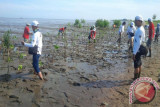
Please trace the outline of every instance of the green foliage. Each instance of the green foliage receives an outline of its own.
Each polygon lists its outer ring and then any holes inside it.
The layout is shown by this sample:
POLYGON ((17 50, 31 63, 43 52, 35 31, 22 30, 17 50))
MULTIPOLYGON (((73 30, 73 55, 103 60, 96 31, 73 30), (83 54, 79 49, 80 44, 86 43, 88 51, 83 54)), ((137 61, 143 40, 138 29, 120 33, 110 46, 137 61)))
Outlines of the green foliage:
POLYGON ((81 24, 79 19, 76 19, 74 25, 75 27, 82 28, 82 24, 81 24))
POLYGON ((82 24, 80 23, 79 22, 78 28, 82 28, 82 24))
POLYGON ((12 61, 10 57, 8 57, 8 62, 11 62, 12 61))
POLYGON ((114 20, 114 25, 115 23, 116 27, 119 27, 121 25, 121 21, 119 20, 114 20))
POLYGON ((40 61, 39 64, 40 68, 41 67, 43 66, 43 62, 40 61))
POLYGON ((86 21, 83 19, 81 19, 81 22, 83 26, 85 25, 86 21))
POLYGON ((109 27, 109 21, 104 19, 103 24, 104 22, 104 27, 109 27))
POLYGON ((17 36, 14 36, 11 38, 16 39, 17 39, 17 36))
POLYGON ((15 46, 11 44, 10 47, 10 49, 13 49, 14 47, 15 46))
POLYGON ((105 20, 101 19, 96 20, 96 24, 95 22, 96 27, 104 28, 109 27, 109 21, 104 19, 105 20))
POLYGON ((54 49, 57 50, 59 49, 59 46, 58 45, 54 45, 54 49))
POLYGON ((74 25, 74 26, 78 26, 80 23, 79 19, 76 19, 74 25))
POLYGON ((160 20, 154 20, 153 23, 155 27, 156 27, 159 22, 160 24, 160 20))
POLYGON ((10 49, 11 44, 12 46, 11 41, 11 31, 9 30, 5 32, 3 36, 3 44, 4 48, 9 49, 10 49))
POLYGON ((19 57, 21 59, 22 59, 27 55, 22 53, 21 53, 19 57))
POLYGON ((18 67, 18 71, 22 70, 23 66, 24 65, 19 65, 18 67))

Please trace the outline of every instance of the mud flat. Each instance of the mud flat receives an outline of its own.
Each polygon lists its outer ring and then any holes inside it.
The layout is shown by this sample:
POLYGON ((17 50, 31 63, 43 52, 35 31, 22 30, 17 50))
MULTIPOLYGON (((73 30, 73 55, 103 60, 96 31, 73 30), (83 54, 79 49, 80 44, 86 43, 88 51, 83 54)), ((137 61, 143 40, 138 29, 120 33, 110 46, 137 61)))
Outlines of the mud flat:
MULTIPOLYGON (((107 29, 101 30, 97 30, 97 38, 96 43, 88 43, 88 35, 89 27, 85 27, 81 29, 70 27, 68 29, 65 37, 59 36, 56 35, 57 30, 53 30, 54 33, 43 34, 43 53, 40 59, 41 64, 40 68, 44 76, 49 81, 40 81, 37 76, 33 74, 32 61, 32 56, 27 54, 27 49, 19 44, 22 39, 20 34, 15 41, 15 48, 12 52, 11 56, 12 60, 10 64, 10 71, 7 75, 7 64, 5 55, 1 54, 0 59, 0 106, 5 107, 24 107, 28 106, 37 107, 130 107, 128 106, 137 107, 142 106, 149 107, 153 106, 158 107, 160 106, 160 94, 158 89, 156 97, 151 103, 147 104, 135 104, 129 105, 129 88, 132 81, 134 69, 133 68, 133 63, 130 52, 128 52, 127 37, 124 37, 120 45, 116 43, 117 38, 118 40, 117 29, 114 31, 107 29), (23 69, 18 71, 18 66, 19 64, 23 65, 23 69), (20 53, 26 54, 23 58, 19 58, 20 53), (56 45, 59 48, 55 48, 56 45)), ((159 66, 160 64, 159 44, 153 44, 153 50, 154 52, 152 58, 143 59, 143 64, 141 77, 142 76, 152 77, 151 78, 157 81, 160 68, 159 66)), ((0 38, 2 38, 1 34, 0 38)))

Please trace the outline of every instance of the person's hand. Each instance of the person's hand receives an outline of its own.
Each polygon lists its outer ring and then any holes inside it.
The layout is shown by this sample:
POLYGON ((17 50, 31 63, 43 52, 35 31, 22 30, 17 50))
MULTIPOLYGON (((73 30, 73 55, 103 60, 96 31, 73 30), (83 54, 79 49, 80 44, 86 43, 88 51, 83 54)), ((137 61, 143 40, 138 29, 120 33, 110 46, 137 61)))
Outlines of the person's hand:
POLYGON ((132 57, 133 61, 135 60, 135 56, 134 53, 132 57))
POLYGON ((24 41, 22 41, 21 44, 24 45, 24 41))

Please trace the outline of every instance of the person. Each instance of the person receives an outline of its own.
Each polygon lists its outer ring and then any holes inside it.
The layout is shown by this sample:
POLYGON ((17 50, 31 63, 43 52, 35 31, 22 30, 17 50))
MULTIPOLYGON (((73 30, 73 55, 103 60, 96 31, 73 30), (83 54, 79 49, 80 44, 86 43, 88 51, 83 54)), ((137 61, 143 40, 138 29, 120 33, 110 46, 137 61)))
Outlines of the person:
POLYGON ((90 44, 90 39, 93 39, 95 44, 96 40, 95 41, 96 36, 96 28, 94 24, 90 29, 89 38, 88 36, 89 42, 90 44))
POLYGON ((145 31, 143 26, 142 25, 143 21, 143 17, 140 15, 138 16, 136 16, 135 19, 135 25, 138 27, 135 33, 134 40, 133 51, 133 55, 132 59, 133 57, 135 71, 134 72, 134 80, 140 77, 141 71, 141 66, 142 64, 141 59, 141 55, 140 50, 141 44, 142 46, 144 41, 145 43, 145 31))
POLYGON ((126 24, 126 22, 123 22, 121 26, 119 28, 119 37, 117 41, 117 42, 121 43, 122 34, 124 33, 124 27, 126 24))
POLYGON ((159 31, 160 29, 160 24, 158 22, 157 25, 155 37, 155 42, 158 42, 159 31))
POLYGON ((151 57, 151 47, 152 41, 154 37, 155 29, 154 30, 154 25, 151 19, 149 17, 148 21, 149 25, 149 35, 147 43, 147 48, 148 46, 149 53, 148 57, 151 57))
POLYGON ((65 31, 67 28, 68 27, 62 27, 64 28, 60 28, 59 31, 58 35, 60 35, 61 32, 63 37, 65 31))
POLYGON ((30 24, 27 23, 25 28, 24 31, 23 37, 25 42, 28 42, 29 40, 29 34, 31 34, 33 33, 30 33, 30 29, 29 28, 30 24))
POLYGON ((131 22, 130 26, 127 28, 127 34, 129 39, 128 42, 130 43, 129 50, 131 49, 132 51, 133 46, 133 42, 134 36, 136 29, 135 24, 134 26, 134 22, 131 22))
POLYGON ((39 25, 38 21, 33 21, 31 25, 32 25, 32 29, 34 33, 33 32, 32 41, 31 43, 27 43, 23 41, 22 40, 22 45, 26 46, 27 47, 32 47, 37 46, 38 47, 37 52, 37 54, 33 54, 33 63, 32 63, 36 74, 38 74, 39 78, 42 80, 44 80, 43 76, 40 70, 39 69, 39 59, 41 55, 42 49, 42 33, 39 31, 38 26, 39 25))
POLYGON ((112 30, 115 30, 116 26, 114 23, 113 26, 112 30))

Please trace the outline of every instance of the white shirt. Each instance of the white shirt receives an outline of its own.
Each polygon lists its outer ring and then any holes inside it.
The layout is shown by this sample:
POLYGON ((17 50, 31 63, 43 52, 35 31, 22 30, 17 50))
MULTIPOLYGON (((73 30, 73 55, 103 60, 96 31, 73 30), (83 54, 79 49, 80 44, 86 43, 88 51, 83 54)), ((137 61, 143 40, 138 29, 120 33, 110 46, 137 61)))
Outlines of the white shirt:
POLYGON ((119 28, 119 34, 124 32, 124 25, 121 25, 119 28))
POLYGON ((32 35, 32 42, 30 43, 25 43, 23 44, 27 47, 34 47, 36 44, 38 46, 38 50, 37 54, 40 54, 41 56, 42 50, 42 44, 43 46, 42 41, 42 33, 38 31, 36 32, 32 35))
POLYGON ((139 50, 140 46, 142 43, 143 42, 145 42, 145 31, 143 26, 142 26, 138 28, 135 33, 134 40, 133 53, 135 56, 139 50))
POLYGON ((136 29, 136 27, 134 25, 133 27, 129 26, 127 29, 127 34, 131 33, 135 33, 136 29))

